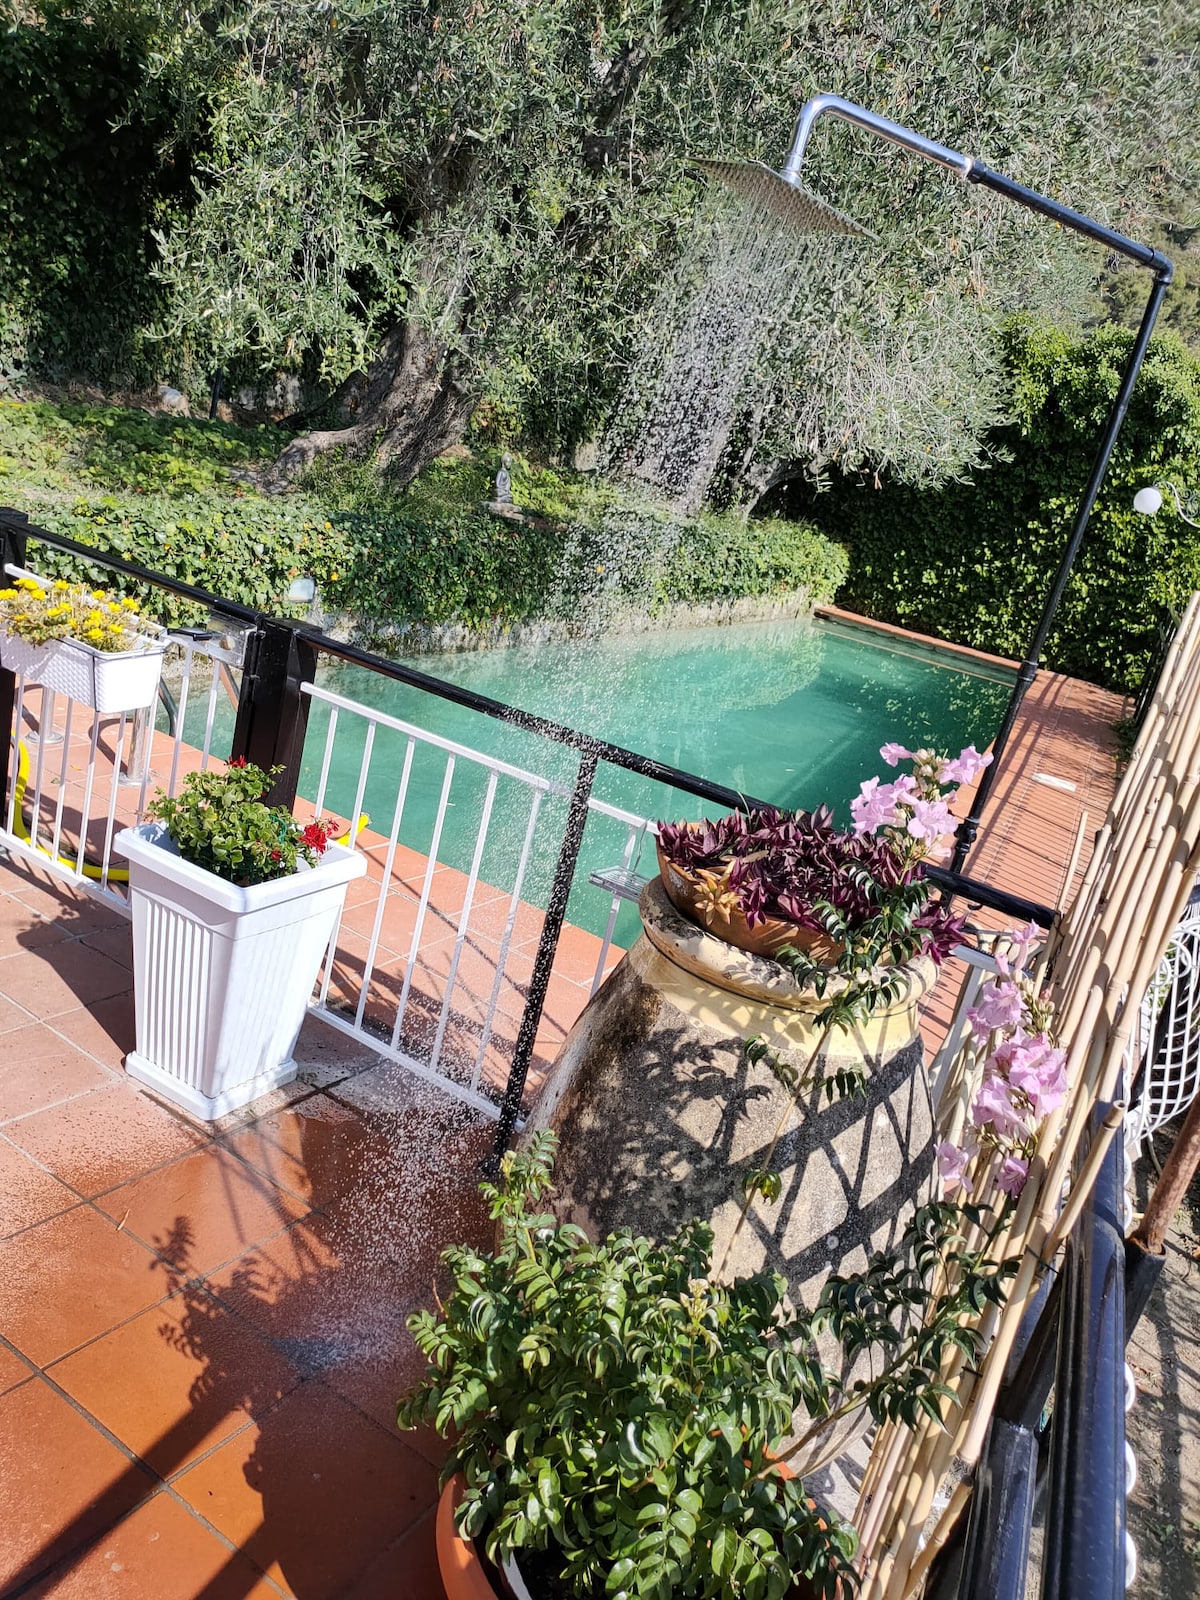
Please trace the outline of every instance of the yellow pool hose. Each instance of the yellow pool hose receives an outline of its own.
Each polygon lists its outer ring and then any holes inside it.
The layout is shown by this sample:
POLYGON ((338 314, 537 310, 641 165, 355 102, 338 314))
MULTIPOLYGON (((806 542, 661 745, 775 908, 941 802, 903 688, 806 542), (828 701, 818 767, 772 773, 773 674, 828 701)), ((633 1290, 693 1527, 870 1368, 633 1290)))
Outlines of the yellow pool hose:
MULTIPOLYGON (((102 867, 85 861, 80 868, 75 861, 60 855, 55 857, 45 846, 35 845, 24 819, 23 804, 28 783, 29 757, 24 740, 17 740, 18 761, 13 804, 13 830, 17 837, 24 843, 50 859, 74 872, 78 871, 89 880, 128 883, 128 869, 110 867, 106 876, 102 867)), ((364 812, 359 817, 354 833, 355 838, 370 824, 369 815, 364 812)), ((350 837, 349 824, 346 829, 334 842, 345 843, 350 837)))

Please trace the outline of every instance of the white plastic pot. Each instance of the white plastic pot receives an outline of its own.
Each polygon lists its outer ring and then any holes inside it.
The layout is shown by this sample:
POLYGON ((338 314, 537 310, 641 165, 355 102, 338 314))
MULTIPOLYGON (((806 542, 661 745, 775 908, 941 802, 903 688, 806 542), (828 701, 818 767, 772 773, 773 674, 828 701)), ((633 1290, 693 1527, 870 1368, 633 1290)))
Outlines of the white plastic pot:
POLYGON ((292 1053, 322 961, 343 906, 348 883, 366 872, 366 858, 347 847, 330 844, 316 866, 270 882, 242 889, 180 858, 160 823, 121 831, 113 844, 128 861, 133 926, 136 1048, 126 1056, 126 1071, 194 1115, 212 1121, 293 1079, 297 1069, 292 1053))
POLYGON ((156 698, 166 642, 142 637, 135 648, 119 652, 104 652, 79 640, 69 639, 40 645, 0 630, 0 662, 9 670, 50 691, 64 695, 105 715, 136 710, 151 705, 156 698))

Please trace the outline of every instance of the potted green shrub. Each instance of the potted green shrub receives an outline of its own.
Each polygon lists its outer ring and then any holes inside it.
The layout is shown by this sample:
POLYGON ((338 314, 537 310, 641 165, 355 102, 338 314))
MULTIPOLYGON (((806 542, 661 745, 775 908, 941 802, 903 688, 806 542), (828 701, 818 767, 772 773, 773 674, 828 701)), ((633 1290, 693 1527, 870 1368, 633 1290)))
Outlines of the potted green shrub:
POLYGON ((49 581, 28 573, 0 592, 0 661, 9 670, 106 715, 152 705, 157 692, 165 645, 164 630, 142 618, 137 600, 61 580, 49 581))
POLYGON ((320 965, 341 913, 348 883, 367 870, 363 855, 330 841, 336 825, 316 820, 302 826, 285 807, 267 805, 264 796, 275 775, 236 760, 227 769, 190 773, 174 798, 160 792, 147 811, 154 821, 118 834, 114 848, 128 859, 134 942, 136 1048, 125 1058, 128 1072, 194 1114, 211 1121, 295 1077, 292 1052, 320 965))
POLYGON ((716 1600, 780 1600, 784 1595, 849 1595, 855 1587, 855 1530, 811 1501, 799 1479, 785 1475, 786 1459, 834 1414, 866 1406, 876 1417, 912 1418, 942 1404, 937 1374, 950 1347, 976 1344, 966 1319, 1002 1297, 1012 1264, 996 1267, 959 1249, 960 1208, 935 1203, 917 1214, 896 1251, 876 1258, 858 1278, 830 1278, 813 1313, 787 1307, 783 1279, 766 1272, 726 1284, 713 1276, 710 1226, 693 1219, 658 1246, 622 1230, 598 1242, 536 1209, 551 1181, 555 1136, 542 1132, 523 1153, 505 1157, 500 1184, 483 1186, 499 1231, 492 1253, 454 1247, 441 1257, 453 1283, 437 1314, 420 1311, 408 1323, 429 1364, 426 1376, 398 1407, 401 1427, 430 1423, 453 1440, 444 1468, 438 1534, 439 1559, 449 1600, 510 1593, 542 1600, 663 1600, 694 1595, 716 1600), (822 1366, 813 1339, 826 1329, 851 1353, 868 1348, 880 1355, 875 1377, 848 1385, 822 1366), (897 1312, 920 1302, 922 1326, 910 1336, 898 1331, 897 1312))

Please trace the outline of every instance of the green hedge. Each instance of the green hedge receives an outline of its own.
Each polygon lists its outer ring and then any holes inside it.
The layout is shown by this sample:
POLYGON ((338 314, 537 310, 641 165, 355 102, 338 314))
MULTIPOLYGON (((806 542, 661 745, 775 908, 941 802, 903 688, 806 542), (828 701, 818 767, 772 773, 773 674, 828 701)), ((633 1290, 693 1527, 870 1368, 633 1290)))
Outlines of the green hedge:
MULTIPOLYGON (((493 466, 470 456, 439 461, 408 490, 398 492, 363 466, 330 461, 314 474, 305 490, 282 497, 264 497, 236 480, 239 470, 278 451, 285 436, 278 430, 162 418, 117 408, 0 400, 0 501, 25 510, 41 525, 246 604, 280 612, 290 580, 301 571, 316 578, 325 606, 353 613, 368 623, 460 623, 479 630, 539 618, 561 595, 562 574, 581 564, 575 580, 583 588, 617 516, 629 515, 643 531, 666 527, 665 559, 647 593, 640 581, 629 590, 657 605, 779 595, 804 588, 816 599, 830 598, 845 572, 845 555, 809 525, 776 520, 748 523, 734 513, 681 522, 623 506, 610 488, 517 461, 513 478, 518 501, 540 515, 536 524, 501 521, 479 508, 490 489, 493 466)), ((194 619, 194 611, 161 595, 144 597, 169 624, 194 619)), ((47 555, 42 565, 65 575, 76 570, 71 558, 47 555)))
MULTIPOLYGON (((1132 341, 1129 331, 1109 325, 1086 338, 1014 324, 1004 339, 1014 421, 991 438, 992 463, 973 480, 930 491, 887 482, 881 487, 842 482, 812 507, 825 532, 848 546, 851 569, 839 599, 868 615, 983 649, 1020 658, 1028 644, 1059 562, 1132 341)), ((1131 509, 1135 489, 1163 478, 1186 491, 1200 489, 1200 363, 1171 335, 1153 341, 1045 655, 1049 666, 1123 691, 1137 687, 1148 661, 1161 606, 1178 610, 1200 582, 1200 533, 1176 517, 1170 498, 1153 519, 1131 509)))
POLYGON ((143 349, 143 331, 161 308, 162 292, 149 273, 156 256, 151 230, 191 197, 187 153, 177 148, 169 160, 160 157, 159 144, 174 138, 178 120, 170 105, 156 102, 145 90, 148 12, 108 7, 99 12, 77 0, 39 0, 31 6, 0 0, 0 238, 0 384, 23 368, 100 379, 116 376, 146 379, 161 353, 143 349))

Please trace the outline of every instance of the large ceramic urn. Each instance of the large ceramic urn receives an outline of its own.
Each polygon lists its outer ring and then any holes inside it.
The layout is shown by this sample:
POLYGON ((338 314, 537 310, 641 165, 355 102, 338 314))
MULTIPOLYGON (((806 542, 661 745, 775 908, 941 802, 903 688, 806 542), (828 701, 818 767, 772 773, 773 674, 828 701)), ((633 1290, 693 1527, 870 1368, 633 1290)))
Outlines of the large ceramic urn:
POLYGON ((642 893, 643 934, 599 990, 570 1033, 527 1124, 527 1133, 549 1125, 561 1135, 556 1168, 557 1211, 597 1236, 622 1226, 660 1240, 692 1216, 710 1217, 715 1233, 714 1266, 726 1279, 770 1267, 785 1276, 795 1303, 812 1306, 827 1275, 862 1270, 871 1251, 895 1246, 915 1207, 933 1196, 935 1159, 933 1114, 917 1022, 917 1005, 933 978, 933 966, 922 959, 905 970, 901 995, 851 1030, 834 1029, 822 1044, 817 1063, 825 1076, 849 1066, 865 1072, 865 1093, 830 1101, 817 1083, 795 1102, 768 1064, 746 1061, 743 1041, 761 1035, 775 1055, 805 1072, 824 1031, 815 1018, 827 1002, 774 961, 736 949, 679 914, 656 878, 642 893), (776 1203, 755 1199, 735 1239, 746 1172, 763 1166, 782 1119, 783 1132, 769 1165, 782 1176, 782 1194, 776 1203))

